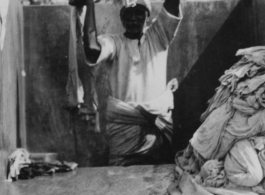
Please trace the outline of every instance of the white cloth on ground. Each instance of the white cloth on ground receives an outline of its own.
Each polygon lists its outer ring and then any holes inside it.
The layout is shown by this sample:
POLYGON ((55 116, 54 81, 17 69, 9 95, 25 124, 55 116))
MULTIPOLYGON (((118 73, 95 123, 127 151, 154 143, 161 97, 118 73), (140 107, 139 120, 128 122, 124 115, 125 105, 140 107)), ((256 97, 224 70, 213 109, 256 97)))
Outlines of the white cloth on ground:
POLYGON ((8 161, 8 181, 12 181, 12 178, 18 179, 17 178, 20 173, 20 169, 25 166, 27 166, 26 164, 32 163, 31 162, 31 160, 29 158, 30 155, 28 151, 24 149, 20 148, 18 148, 9 156, 8 161))

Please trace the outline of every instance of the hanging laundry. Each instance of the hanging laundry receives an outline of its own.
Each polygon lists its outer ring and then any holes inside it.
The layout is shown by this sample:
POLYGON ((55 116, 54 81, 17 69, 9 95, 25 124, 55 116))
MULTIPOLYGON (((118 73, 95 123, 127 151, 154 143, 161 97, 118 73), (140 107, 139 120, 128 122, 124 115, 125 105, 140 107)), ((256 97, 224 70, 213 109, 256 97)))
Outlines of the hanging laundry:
MULTIPOLYGON (((69 61, 68 66, 69 70, 67 83, 66 90, 66 101, 65 108, 70 111, 75 111, 80 117, 80 119, 94 122, 97 109, 98 105, 95 99, 95 71, 95 67, 86 66, 84 52, 82 42, 82 29, 85 11, 86 7, 80 8, 75 7, 71 7, 70 26, 69 52, 69 61)), ((100 131, 98 127, 95 131, 100 131)))

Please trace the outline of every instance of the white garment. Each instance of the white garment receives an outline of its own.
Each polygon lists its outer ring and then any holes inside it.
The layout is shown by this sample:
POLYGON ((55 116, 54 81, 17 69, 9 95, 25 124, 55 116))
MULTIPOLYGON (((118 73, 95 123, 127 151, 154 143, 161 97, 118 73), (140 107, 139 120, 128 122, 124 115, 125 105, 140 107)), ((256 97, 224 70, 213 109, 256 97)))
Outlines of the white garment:
POLYGON ((104 61, 107 63, 107 67, 109 71, 109 82, 113 97, 121 100, 125 102, 133 102, 142 103, 153 99, 163 93, 166 89, 166 78, 168 47, 175 35, 178 26, 182 16, 179 17, 171 16, 163 7, 155 21, 152 24, 145 32, 140 41, 138 40, 133 40, 126 38, 123 34, 111 35, 102 35, 98 38, 101 45, 101 53, 97 63, 104 61))
POLYGON ((9 156, 8 161, 9 161, 8 166, 9 164, 8 171, 8 181, 13 181, 13 179, 17 179, 20 173, 20 169, 29 165, 26 165, 32 162, 31 161, 29 158, 30 155, 28 151, 24 149, 20 148, 18 148, 9 156))

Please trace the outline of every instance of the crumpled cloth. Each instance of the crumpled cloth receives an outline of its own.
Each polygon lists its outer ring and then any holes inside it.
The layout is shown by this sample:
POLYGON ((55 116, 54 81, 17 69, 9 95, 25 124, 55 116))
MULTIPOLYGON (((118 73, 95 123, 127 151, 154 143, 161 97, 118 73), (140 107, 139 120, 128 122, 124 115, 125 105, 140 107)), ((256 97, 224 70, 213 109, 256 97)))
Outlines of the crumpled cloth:
POLYGON ((20 174, 21 168, 25 167, 23 166, 29 166, 27 165, 31 163, 31 159, 30 161, 29 157, 30 156, 28 151, 22 148, 18 148, 9 156, 8 161, 8 181, 16 180, 20 174))
POLYGON ((62 172, 66 172, 71 171, 77 168, 78 164, 73 162, 68 162, 64 161, 62 162, 56 161, 49 163, 36 163, 31 161, 30 158, 30 154, 27 150, 22 148, 18 148, 9 156, 8 161, 8 168, 7 166, 8 174, 8 178, 7 178, 9 182, 15 181, 19 179, 28 179, 33 178, 36 176, 53 175, 51 174, 62 172))
MULTIPOLYGON (((220 170, 220 181, 226 178, 227 182, 215 183, 219 188, 206 186, 214 183, 205 183, 205 189, 214 194, 218 194, 222 195, 227 194, 245 194, 249 195, 263 193, 262 185, 265 186, 265 181, 263 180, 263 165, 265 157, 265 152, 261 152, 264 148, 264 140, 256 136, 264 137, 265 133, 265 103, 265 46, 259 46, 250 48, 239 50, 236 55, 244 55, 242 59, 230 68, 219 80, 221 84, 216 90, 215 95, 209 101, 209 105, 206 111, 202 114, 201 118, 202 124, 194 134, 188 147, 183 151, 177 153, 175 158, 177 166, 190 173, 198 184, 203 185, 203 179, 208 177, 209 171, 203 168, 204 163, 210 160, 224 160, 224 170, 220 170), (256 150, 260 151, 258 154, 256 150)), ((180 194, 184 194, 179 190, 180 194)))
POLYGON ((191 145, 187 145, 189 146, 185 149, 181 151, 177 152, 176 156, 175 157, 176 166, 187 172, 195 177, 200 172, 201 168, 206 161, 203 157, 202 158, 191 145))
POLYGON ((252 143, 254 146, 254 148, 257 152, 259 161, 261 165, 263 172, 264 177, 265 175, 265 137, 263 136, 258 136, 256 137, 255 137, 251 139, 250 139, 252 143))
POLYGON ((258 157, 262 167, 263 171, 263 175, 265 175, 265 150, 263 150, 259 152, 258 157))
MULTIPOLYGON (((169 195, 220 195, 258 195, 258 193, 252 191, 251 189, 243 187, 232 188, 228 188, 218 187, 220 188, 212 187, 207 187, 203 186, 196 181, 190 174, 185 171, 182 171, 182 173, 175 173, 178 175, 177 180, 172 183, 168 188, 167 191, 169 195)), ((175 170, 179 169, 177 166, 175 170)))
MULTIPOLYGON (((121 166, 132 164, 137 164, 138 158, 144 158, 147 156, 151 156, 155 153, 159 154, 161 149, 165 144, 169 150, 165 149, 164 153, 170 153, 170 145, 173 133, 173 128, 172 123, 164 118, 165 114, 170 112, 173 107, 173 93, 168 89, 158 97, 148 102, 138 104, 133 102, 127 103, 112 97, 108 97, 107 113, 106 117, 108 122, 107 129, 109 136, 110 155, 109 160, 110 165, 121 166)), ((158 159, 162 157, 157 156, 153 158, 158 159)))
POLYGON ((190 141, 191 144, 201 156, 207 160, 212 159, 218 159, 224 157, 232 146, 239 140, 249 138, 258 134, 264 134, 265 130, 264 120, 265 114, 264 104, 265 100, 265 64, 263 60, 265 55, 265 47, 254 47, 241 50, 236 55, 245 55, 242 59, 233 66, 220 78, 221 86, 217 88, 215 95, 209 102, 209 107, 202 115, 203 124, 197 130, 190 141))
POLYGON ((226 156, 225 160, 225 164, 224 164, 227 175, 227 177, 230 181, 238 186, 242 186, 251 187, 255 186, 259 184, 263 178, 263 173, 261 165, 256 151, 253 144, 250 140, 246 140, 239 141, 233 146, 226 156))
POLYGON ((195 148, 197 152, 207 160, 212 159, 219 159, 225 156, 230 149, 233 145, 233 144, 242 139, 246 139, 259 134, 264 134, 265 130, 264 118, 265 116, 265 109, 260 109, 256 111, 251 115, 251 111, 245 106, 247 105, 239 104, 235 101, 230 101, 232 102, 227 102, 221 106, 215 109, 204 122, 195 133, 190 141, 191 145, 195 148))
POLYGON ((239 49, 236 54, 236 56, 243 55, 244 55, 244 57, 260 65, 265 65, 265 46, 254 46, 256 47, 252 47, 244 49, 239 49))
POLYGON ((206 190, 203 186, 199 185, 193 177, 188 173, 184 171, 179 175, 178 180, 173 183, 168 187, 167 191, 169 195, 213 195, 213 194, 206 190))
POLYGON ((82 33, 81 28, 81 24, 78 19, 78 15, 83 12, 82 11, 75 7, 71 7, 70 24, 70 28, 69 49, 69 72, 67 84, 66 88, 67 94, 67 106, 70 107, 77 107, 79 104, 84 103, 83 97, 84 95, 84 91, 78 72, 78 53, 84 50, 77 50, 81 48, 79 46, 81 42, 81 38, 82 33))
POLYGON ((228 189, 224 188, 216 188, 210 187, 206 187, 204 188, 215 195, 258 195, 260 194, 256 193, 249 189, 245 189, 243 188, 244 189, 239 188, 241 187, 228 189))
POLYGON ((54 161, 56 162, 46 163, 30 163, 28 166, 21 168, 20 173, 18 176, 19 181, 20 180, 31 179, 37 176, 47 176, 52 175, 55 173, 61 173, 68 172, 72 171, 77 168, 78 164, 73 162, 69 162, 63 161, 64 162, 54 161))
POLYGON ((222 106, 212 112, 211 114, 204 122, 194 134, 192 140, 191 138, 190 142, 192 146, 203 158, 207 160, 211 159, 215 159, 214 158, 218 152, 218 148, 220 145, 221 140, 224 129, 228 123, 229 119, 231 119, 234 114, 235 111, 233 110, 229 104, 223 104, 222 106))
POLYGON ((208 160, 210 161, 206 161, 204 165, 201 168, 199 175, 201 178, 202 179, 201 184, 206 187, 218 187, 223 186, 226 181, 226 175, 224 171, 224 163, 223 161, 213 160, 208 160))
POLYGON ((260 74, 264 75, 265 65, 265 46, 259 46, 243 49, 239 49, 236 55, 244 55, 242 59, 235 64, 229 69, 225 71, 225 75, 221 76, 219 80, 221 84, 216 90, 216 92, 212 99, 209 100, 209 105, 206 111, 202 114, 201 119, 203 121, 210 115, 212 111, 219 107, 226 102, 230 96, 234 93, 238 94, 243 93, 245 94, 250 93, 257 89, 260 85, 260 80, 263 84, 265 79, 260 78, 252 80, 252 78, 260 74), (246 76, 246 77, 242 83, 242 79, 246 76))

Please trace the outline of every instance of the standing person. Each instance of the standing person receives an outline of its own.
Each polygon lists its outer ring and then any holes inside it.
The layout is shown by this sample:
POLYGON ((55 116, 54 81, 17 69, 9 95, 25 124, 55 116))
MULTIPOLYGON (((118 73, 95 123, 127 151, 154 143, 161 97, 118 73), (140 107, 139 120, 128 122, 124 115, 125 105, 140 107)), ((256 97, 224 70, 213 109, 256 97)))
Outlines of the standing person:
POLYGON ((94 6, 93 0, 70 0, 69 4, 75 6, 87 6, 83 31, 83 41, 86 63, 91 66, 96 65, 103 61, 107 65, 111 95, 108 100, 107 113, 107 119, 108 123, 107 130, 109 134, 110 148, 110 154, 109 161, 110 165, 152 164, 157 163, 166 163, 171 156, 170 147, 171 143, 172 129, 171 111, 173 108, 173 97, 172 93, 178 88, 178 81, 174 79, 166 85, 167 60, 168 50, 170 44, 175 36, 179 24, 182 17, 179 8, 179 0, 165 0, 162 8, 156 19, 152 23, 148 28, 147 25, 151 10, 151 3, 147 0, 125 0, 120 11, 120 16, 122 24, 125 29, 125 33, 103 35, 97 36, 94 6))

